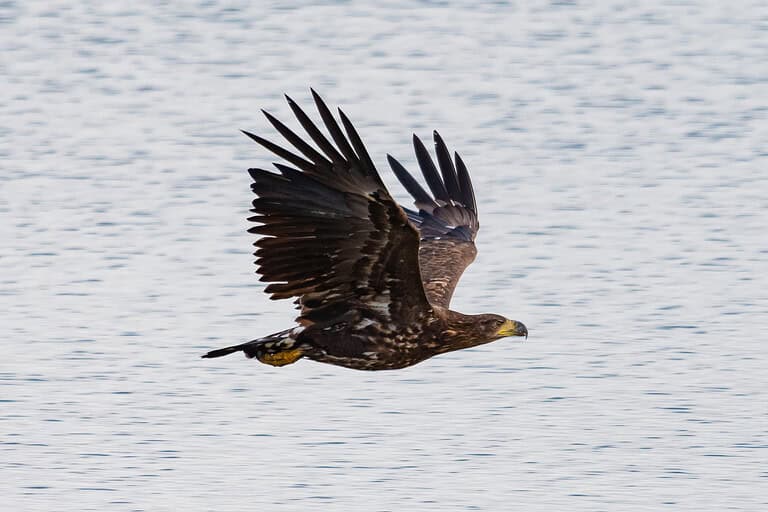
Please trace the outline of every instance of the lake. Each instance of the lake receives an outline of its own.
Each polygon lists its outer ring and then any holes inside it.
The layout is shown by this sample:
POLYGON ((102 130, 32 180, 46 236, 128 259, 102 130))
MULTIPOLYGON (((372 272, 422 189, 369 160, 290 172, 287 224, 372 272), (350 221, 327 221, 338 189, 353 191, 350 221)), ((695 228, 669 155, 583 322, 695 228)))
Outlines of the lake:
POLYGON ((764 339, 768 312, 768 63, 768 8, 764 2, 649 1, 638 4, 605 2, 396 2, 386 5, 344 2, 72 2, 57 1, 0 2, 2 97, 0 104, 0 300, 3 361, 0 365, 0 492, 9 510, 146 511, 204 510, 467 511, 759 510, 768 507, 768 349, 764 339), (415 170, 411 133, 428 140, 434 128, 463 156, 473 176, 480 212, 479 256, 458 287, 452 307, 467 313, 496 312, 526 323, 531 334, 526 342, 507 340, 434 358, 402 371, 366 373, 306 361, 276 369, 237 356, 203 361, 201 353, 290 327, 295 314, 289 301, 270 302, 256 276, 247 219, 251 196, 246 170, 275 160, 237 130, 276 136, 259 109, 292 122, 283 92, 311 110, 310 85, 351 117, 396 199, 409 201, 385 163, 389 152, 415 170))

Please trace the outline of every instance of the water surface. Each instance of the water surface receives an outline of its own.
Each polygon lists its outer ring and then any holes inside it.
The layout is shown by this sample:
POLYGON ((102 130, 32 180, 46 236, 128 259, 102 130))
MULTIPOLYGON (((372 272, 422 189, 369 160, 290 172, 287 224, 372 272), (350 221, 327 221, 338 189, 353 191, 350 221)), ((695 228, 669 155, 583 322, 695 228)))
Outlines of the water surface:
POLYGON ((639 5, 561 1, 490 5, 400 2, 384 8, 341 2, 282 2, 259 8, 244 2, 157 3, 7 2, 0 4, 2 96, 0 103, 0 304, 4 358, 0 368, 0 491, 9 510, 356 510, 758 510, 768 505, 765 317, 768 311, 766 140, 768 136, 768 12, 764 2, 653 2, 639 5), (480 205, 479 257, 458 288, 454 308, 467 312, 494 311, 525 322, 532 334, 526 343, 506 341, 443 356, 398 372, 364 373, 304 361, 278 370, 237 357, 200 361, 201 352, 286 328, 294 314, 288 302, 269 302, 254 274, 246 218, 250 199, 246 167, 269 165, 271 158, 236 130, 271 133, 258 108, 287 117, 283 91, 306 104, 310 84, 352 117, 397 198, 407 200, 385 166, 387 151, 414 168, 410 136, 438 130, 471 166, 480 205))

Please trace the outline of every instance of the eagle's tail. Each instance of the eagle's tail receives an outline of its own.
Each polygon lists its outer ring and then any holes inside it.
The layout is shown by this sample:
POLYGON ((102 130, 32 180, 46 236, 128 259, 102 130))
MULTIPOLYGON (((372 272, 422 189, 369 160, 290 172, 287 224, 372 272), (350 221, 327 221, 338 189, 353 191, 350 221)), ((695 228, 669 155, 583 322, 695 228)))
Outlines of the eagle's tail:
POLYGON ((299 328, 292 328, 261 338, 244 343, 211 351, 201 356, 203 358, 215 358, 241 351, 249 358, 255 358, 263 363, 275 366, 283 366, 295 362, 305 354, 294 337, 300 332, 299 328))

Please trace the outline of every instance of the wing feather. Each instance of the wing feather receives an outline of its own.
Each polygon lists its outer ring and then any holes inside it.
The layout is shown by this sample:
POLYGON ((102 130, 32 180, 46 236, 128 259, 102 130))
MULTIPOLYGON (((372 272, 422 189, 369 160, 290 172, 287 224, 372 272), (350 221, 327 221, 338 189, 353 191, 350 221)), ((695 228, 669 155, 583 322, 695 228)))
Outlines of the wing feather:
POLYGON ((477 208, 474 190, 467 168, 459 154, 455 153, 456 166, 458 174, 458 178, 461 190, 461 203, 467 208, 476 214, 477 214, 477 208))
MULTIPOLYGON (((332 114, 323 100, 312 88, 311 92, 317 108, 323 122, 338 148, 344 156, 346 162, 353 162, 357 161, 357 156, 352 149, 347 139, 342 132, 332 114)), ((341 165, 341 169, 348 170, 346 165, 341 165)))
POLYGON ((462 197, 461 190, 459 185, 455 167, 446 145, 436 130, 433 134, 438 162, 449 197, 454 198, 462 197))
POLYGON ((421 140, 414 134, 413 137, 413 144, 419 165, 430 189, 434 195, 435 199, 439 200, 445 203, 450 203, 451 199, 432 159, 421 140))
POLYGON ((448 307, 455 288, 463 272, 476 256, 475 238, 479 227, 475 197, 470 177, 465 164, 457 154, 451 159, 448 148, 436 130, 433 134, 440 173, 420 139, 414 135, 414 148, 421 171, 430 189, 434 195, 434 199, 422 188, 411 174, 393 157, 388 156, 390 166, 398 179, 413 197, 418 211, 406 210, 409 219, 420 231, 420 243, 419 258, 422 282, 431 304, 443 307, 448 307))
POLYGON ((248 219, 259 224, 248 231, 265 236, 255 242, 258 271, 262 281, 270 283, 266 289, 273 299, 296 297, 301 308, 300 322, 306 325, 333 320, 334 315, 356 311, 400 324, 419 319, 431 309, 421 282, 418 257, 419 236, 406 215, 388 193, 358 133, 346 115, 339 111, 343 131, 320 96, 311 92, 330 140, 294 101, 287 98, 290 107, 315 147, 283 123, 265 111, 268 120, 294 149, 289 150, 260 136, 244 132, 250 138, 290 164, 275 163, 276 172, 262 169, 248 169, 253 181, 251 188, 257 196, 252 202, 254 215, 248 219))
POLYGON ((311 120, 307 114, 292 99, 286 95, 286 100, 300 123, 305 130, 322 151, 334 162, 343 166, 344 162, 344 158, 328 140, 324 135, 311 120))
POLYGON ((400 182, 413 197, 415 201, 416 206, 420 208, 431 209, 438 206, 433 199, 410 174, 393 156, 387 155, 389 164, 400 182))

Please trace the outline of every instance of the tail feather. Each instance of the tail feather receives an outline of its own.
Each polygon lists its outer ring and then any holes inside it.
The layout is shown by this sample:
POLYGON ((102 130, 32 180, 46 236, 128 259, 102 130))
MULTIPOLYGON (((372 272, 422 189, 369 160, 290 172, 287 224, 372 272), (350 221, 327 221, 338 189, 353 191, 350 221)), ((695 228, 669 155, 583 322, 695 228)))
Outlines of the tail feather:
POLYGON ((203 358, 215 358, 224 356, 236 352, 245 350, 246 345, 254 342, 250 342, 219 349, 213 350, 201 356, 203 358))
POLYGON ((249 358, 256 358, 261 361, 273 365, 278 366, 292 362, 301 357, 301 350, 296 350, 296 340, 290 336, 294 334, 298 334, 295 330, 301 328, 293 328, 241 344, 213 350, 201 356, 203 358, 215 358, 225 356, 233 353, 242 351, 249 358))

